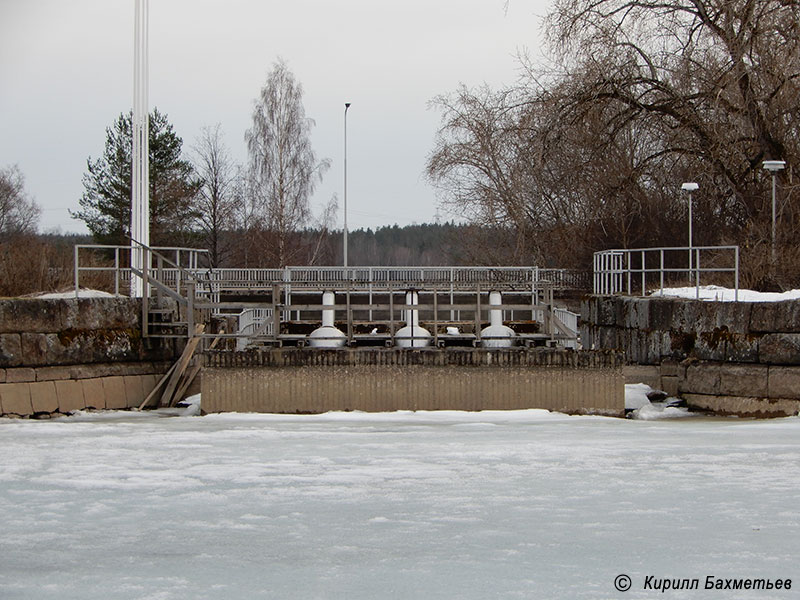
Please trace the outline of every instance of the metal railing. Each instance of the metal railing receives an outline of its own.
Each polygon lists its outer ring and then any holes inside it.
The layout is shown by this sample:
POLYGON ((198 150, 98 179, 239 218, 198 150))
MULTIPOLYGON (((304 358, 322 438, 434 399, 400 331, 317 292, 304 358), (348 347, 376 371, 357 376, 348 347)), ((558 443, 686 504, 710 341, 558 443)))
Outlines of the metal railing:
MULTIPOLYGON (((112 286, 114 295, 129 291, 131 276, 130 259, 131 245, 98 245, 80 244, 74 246, 74 286, 76 298, 79 294, 81 275, 87 275, 91 273, 106 274, 113 278, 112 286)), ((187 274, 191 274, 190 278, 196 278, 196 273, 203 271, 200 267, 203 258, 208 256, 208 250, 195 248, 173 247, 147 247, 149 259, 149 272, 152 277, 180 292, 182 286, 187 280, 187 274)))
POLYGON ((637 249, 617 249, 594 252, 593 287, 594 293, 600 295, 626 294, 633 295, 640 291, 642 296, 647 295, 649 289, 657 287, 663 293, 666 283, 673 283, 683 278, 688 279, 689 285, 696 288, 696 298, 700 297, 701 278, 709 282, 714 277, 724 276, 732 280, 736 301, 738 301, 740 256, 738 246, 703 246, 699 247, 664 247, 637 249))
MULTIPOLYGON (((515 313, 538 323, 540 328, 536 334, 519 334, 518 343, 528 343, 534 340, 546 340, 568 348, 576 348, 578 335, 578 314, 553 306, 552 288, 513 295, 518 297, 500 305, 489 305, 489 289, 481 291, 479 285, 470 292, 462 292, 454 299, 449 298, 449 289, 431 288, 419 291, 420 303, 407 305, 403 299, 407 290, 402 284, 393 289, 379 292, 365 304, 353 303, 354 297, 364 292, 342 291, 336 305, 322 305, 308 298, 309 292, 301 302, 279 301, 287 296, 284 289, 271 298, 272 305, 235 302, 194 302, 195 309, 229 309, 238 308, 240 312, 227 315, 237 317, 235 330, 221 337, 236 338, 236 349, 243 350, 251 344, 301 344, 307 341, 307 335, 300 333, 283 333, 281 325, 290 320, 288 316, 295 312, 294 324, 318 324, 323 310, 333 310, 349 344, 384 340, 390 346, 395 332, 407 323, 407 310, 418 311, 420 322, 431 330, 434 345, 453 336, 440 334, 439 330, 449 325, 460 325, 472 332, 460 336, 470 337, 480 344, 482 327, 488 322, 490 311, 499 310, 503 312, 503 319, 515 313), (357 326, 367 324, 374 329, 371 334, 358 333, 357 326), (460 313, 454 320, 453 313, 460 313)), ((201 337, 215 337, 216 334, 205 334, 201 337)))

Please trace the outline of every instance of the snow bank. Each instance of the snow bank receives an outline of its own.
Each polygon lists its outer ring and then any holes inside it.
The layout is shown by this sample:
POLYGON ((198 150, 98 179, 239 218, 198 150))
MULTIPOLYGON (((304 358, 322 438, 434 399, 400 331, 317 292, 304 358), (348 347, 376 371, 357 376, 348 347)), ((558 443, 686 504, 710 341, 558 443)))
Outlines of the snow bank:
MULTIPOLYGON (((74 289, 69 291, 59 292, 44 293, 33 296, 38 299, 67 299, 76 297, 74 289)), ((99 298, 114 297, 114 295, 104 291, 81 288, 79 291, 79 298, 99 298)))
POLYGON ((641 420, 651 420, 681 418, 694 416, 687 408, 671 406, 670 402, 675 398, 668 398, 663 402, 651 402, 650 397, 660 392, 643 383, 625 384, 625 405, 626 411, 632 411, 627 415, 631 418, 641 420))
MULTIPOLYGON (((743 289, 738 290, 738 301, 745 302, 773 302, 800 299, 800 290, 793 290, 781 293, 769 293, 743 289)), ((736 297, 735 290, 718 286, 710 285, 699 287, 699 299, 709 301, 734 302, 736 297)), ((650 296, 662 296, 693 299, 698 298, 698 291, 696 287, 678 287, 676 288, 666 288, 652 292, 650 296)))

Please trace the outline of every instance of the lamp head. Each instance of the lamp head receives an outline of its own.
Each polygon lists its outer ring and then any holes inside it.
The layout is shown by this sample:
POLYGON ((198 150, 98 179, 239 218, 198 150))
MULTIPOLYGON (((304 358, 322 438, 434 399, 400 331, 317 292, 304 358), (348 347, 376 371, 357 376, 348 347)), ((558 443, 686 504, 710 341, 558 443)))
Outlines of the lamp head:
POLYGON ((772 172, 776 172, 785 169, 786 162, 782 160, 765 160, 762 164, 763 168, 772 172))
POLYGON ((345 104, 345 110, 347 110, 351 105, 351 103, 347 102, 345 104))
POLYGON ((692 182, 686 182, 681 185, 681 189, 689 192, 696 191, 699 187, 698 183, 692 182))

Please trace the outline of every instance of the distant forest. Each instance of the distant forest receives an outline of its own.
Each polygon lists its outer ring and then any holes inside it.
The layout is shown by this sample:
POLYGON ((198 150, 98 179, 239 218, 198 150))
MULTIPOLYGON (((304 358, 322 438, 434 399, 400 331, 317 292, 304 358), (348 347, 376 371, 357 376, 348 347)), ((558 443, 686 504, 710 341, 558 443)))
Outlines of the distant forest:
MULTIPOLYGON (((416 266, 515 265, 509 245, 513 237, 503 230, 449 222, 438 224, 395 225, 349 231, 348 242, 348 263, 353 266, 416 266)), ((343 251, 342 232, 307 229, 297 234, 296 246, 308 249, 298 253, 296 264, 341 265, 343 251)), ((64 261, 71 261, 73 245, 98 243, 90 235, 48 233, 37 235, 39 243, 50 248, 50 252, 64 255, 64 261)), ((224 232, 225 243, 220 267, 246 267, 238 240, 245 244, 241 232, 224 232)), ((201 237, 188 235, 181 243, 193 247, 203 247, 201 237)), ((517 261, 517 264, 536 264, 540 261, 517 261)), ((554 266, 542 264, 537 266, 554 266)))

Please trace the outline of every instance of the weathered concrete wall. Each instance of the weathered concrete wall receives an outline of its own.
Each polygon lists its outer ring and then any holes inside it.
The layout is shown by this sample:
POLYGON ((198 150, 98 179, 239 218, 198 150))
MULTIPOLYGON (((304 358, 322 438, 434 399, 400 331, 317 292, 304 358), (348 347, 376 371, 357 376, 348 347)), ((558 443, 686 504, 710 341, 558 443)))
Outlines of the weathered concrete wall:
POLYGON ((290 413, 318 413, 333 410, 389 411, 400 410, 488 410, 540 408, 576 414, 622 415, 624 411, 624 390, 621 357, 614 352, 576 352, 541 349, 524 350, 446 349, 407 350, 378 348, 357 348, 336 350, 276 349, 260 352, 207 354, 202 379, 203 408, 207 412, 239 411, 290 413))
POLYGON ((172 344, 141 338, 141 300, 126 298, 70 298, 66 299, 0 299, 0 415, 25 416, 64 413, 83 408, 125 408, 139 405, 174 358, 176 349, 172 344))
POLYGON ((6 416, 41 416, 58 413, 65 414, 76 410, 91 409, 121 409, 138 407, 170 366, 171 362, 139 362, 132 363, 96 364, 52 367, 0 369, 0 414, 6 416))
POLYGON ((614 350, 624 353, 626 362, 639 368, 629 370, 629 381, 636 379, 659 387, 671 395, 680 395, 693 405, 725 413, 747 415, 781 415, 796 414, 800 408, 800 300, 769 303, 726 303, 655 297, 646 298, 595 296, 585 299, 582 305, 581 339, 584 347, 614 350))

